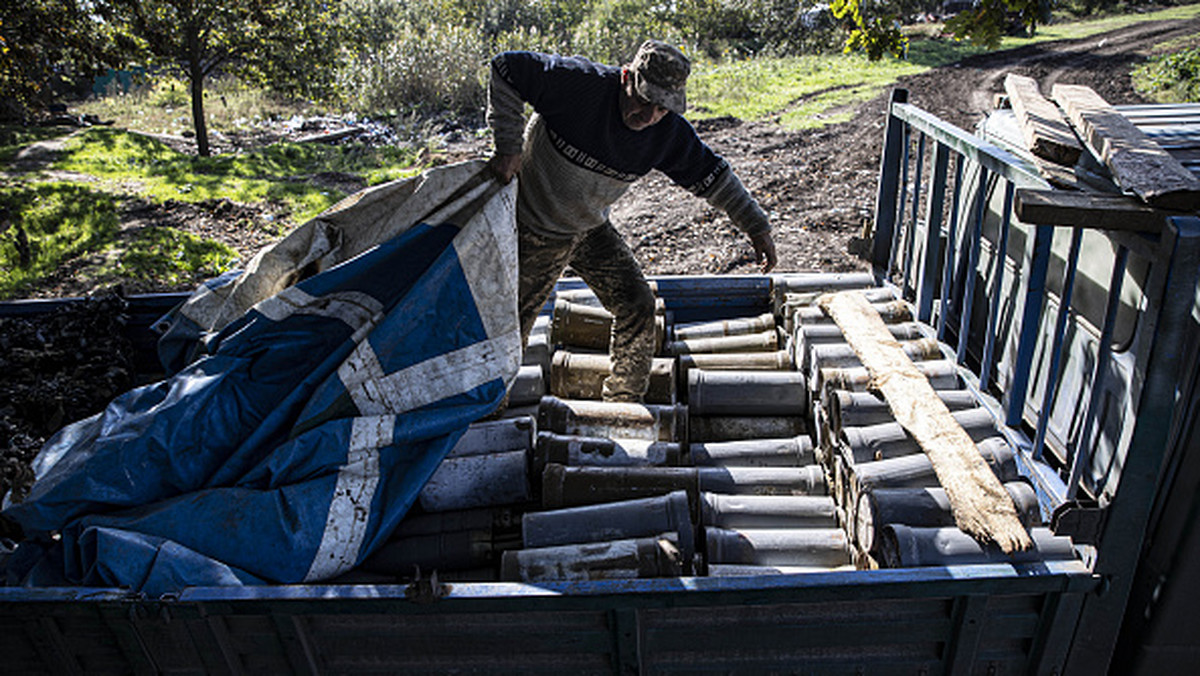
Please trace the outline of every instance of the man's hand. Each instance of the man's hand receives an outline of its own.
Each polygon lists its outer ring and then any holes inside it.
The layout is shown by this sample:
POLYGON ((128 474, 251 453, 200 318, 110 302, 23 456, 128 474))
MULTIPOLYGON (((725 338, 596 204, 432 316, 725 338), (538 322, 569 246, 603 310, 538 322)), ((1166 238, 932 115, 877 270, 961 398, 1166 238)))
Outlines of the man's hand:
POLYGON ((755 261, 759 263, 763 273, 767 273, 775 267, 777 260, 775 245, 772 237, 770 231, 765 231, 749 237, 754 249, 755 261))
POLYGON ((517 154, 497 154, 490 158, 488 165, 494 174, 501 183, 508 184, 519 171, 521 166, 521 155, 517 154))

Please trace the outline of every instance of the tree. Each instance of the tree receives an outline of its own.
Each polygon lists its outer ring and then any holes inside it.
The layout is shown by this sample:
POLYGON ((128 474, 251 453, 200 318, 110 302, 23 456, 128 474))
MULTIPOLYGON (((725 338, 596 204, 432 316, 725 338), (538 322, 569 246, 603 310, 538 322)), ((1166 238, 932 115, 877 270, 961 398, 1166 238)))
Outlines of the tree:
POLYGON ((835 17, 845 23, 849 33, 845 43, 845 51, 860 50, 866 51, 870 60, 879 60, 887 51, 900 58, 904 54, 909 40, 899 31, 894 15, 866 15, 863 10, 863 0, 833 0, 830 6, 831 11, 835 17))
POLYGON ((189 83, 198 153, 203 157, 210 154, 203 96, 205 79, 219 71, 266 77, 279 77, 281 88, 304 81, 304 67, 317 68, 311 61, 330 56, 312 48, 315 43, 330 40, 329 34, 319 26, 326 23, 331 29, 337 23, 328 19, 334 5, 316 0, 148 0, 108 0, 131 36, 138 41, 145 54, 160 63, 180 70, 189 83))
POLYGON ((957 39, 966 39, 992 50, 998 46, 1002 37, 1010 32, 1014 27, 1019 27, 1032 36, 1038 23, 1045 23, 1049 12, 1049 3, 1044 0, 982 0, 972 9, 960 13, 946 21, 945 29, 957 39))
POLYGON ((0 107, 0 117, 25 118, 30 109, 46 104, 74 83, 76 79, 88 77, 110 66, 119 65, 123 47, 128 47, 111 28, 100 9, 79 0, 22 0, 0 3, 0 91, 5 92, 0 107))

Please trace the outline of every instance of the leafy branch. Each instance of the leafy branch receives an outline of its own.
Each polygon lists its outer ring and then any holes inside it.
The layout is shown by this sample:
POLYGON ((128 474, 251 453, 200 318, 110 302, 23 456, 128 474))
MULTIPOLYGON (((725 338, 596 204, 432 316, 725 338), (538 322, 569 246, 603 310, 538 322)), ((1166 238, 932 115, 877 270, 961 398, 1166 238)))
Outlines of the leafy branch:
POLYGON ((898 23, 893 15, 864 16, 862 0, 834 0, 830 6, 830 10, 837 19, 845 24, 848 34, 844 44, 844 51, 848 53, 855 50, 865 51, 871 61, 879 60, 887 52, 899 58, 905 54, 909 40, 900 31, 898 23))

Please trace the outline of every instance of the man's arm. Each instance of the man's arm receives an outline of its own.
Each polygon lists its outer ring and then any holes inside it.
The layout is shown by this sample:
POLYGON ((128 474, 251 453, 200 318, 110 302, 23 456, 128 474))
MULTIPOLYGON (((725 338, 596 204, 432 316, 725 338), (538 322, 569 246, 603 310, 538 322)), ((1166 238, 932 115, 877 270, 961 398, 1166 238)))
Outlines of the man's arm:
POLYGON ((726 164, 708 187, 698 194, 710 204, 726 212, 735 226, 750 238, 755 254, 755 259, 765 274, 775 267, 777 258, 769 221, 765 213, 757 202, 749 193, 732 169, 726 164))
POLYGON ((489 160, 489 166, 499 179, 505 183, 509 182, 520 170, 524 123, 524 101, 517 89, 508 83, 502 74, 505 67, 505 54, 501 54, 493 59, 488 88, 488 104, 486 120, 493 133, 496 154, 489 160))

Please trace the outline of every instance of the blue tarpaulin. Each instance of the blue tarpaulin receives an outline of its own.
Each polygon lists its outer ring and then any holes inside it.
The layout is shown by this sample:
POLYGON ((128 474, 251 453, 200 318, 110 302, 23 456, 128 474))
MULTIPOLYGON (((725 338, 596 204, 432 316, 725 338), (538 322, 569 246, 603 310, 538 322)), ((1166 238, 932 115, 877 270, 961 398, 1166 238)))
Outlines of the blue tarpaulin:
POLYGON ((119 396, 100 414, 66 427, 46 444, 34 465, 38 477, 29 498, 3 511, 24 528, 27 537, 9 563, 10 584, 123 586, 156 595, 198 585, 311 582, 331 578, 354 567, 386 540, 444 456, 470 423, 495 408, 519 367, 520 351, 516 311, 516 244, 513 221, 513 188, 479 178, 479 162, 442 169, 438 174, 378 188, 333 209, 335 216, 316 225, 341 240, 304 262, 311 276, 292 270, 296 283, 254 302, 238 317, 220 326, 191 324, 204 348, 173 376, 119 396), (381 241, 347 246, 348 229, 335 224, 354 222, 356 209, 368 220, 390 222, 370 233, 381 241), (438 210, 415 204, 431 185, 438 210), (411 223, 397 222, 395 213, 419 214, 411 223))

